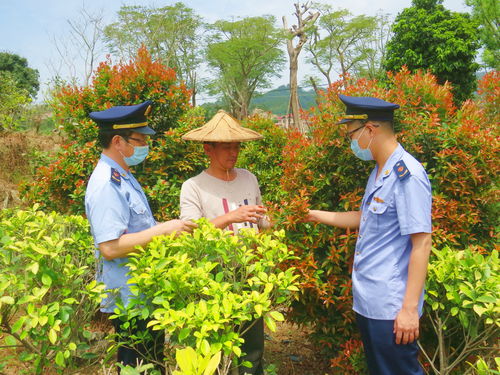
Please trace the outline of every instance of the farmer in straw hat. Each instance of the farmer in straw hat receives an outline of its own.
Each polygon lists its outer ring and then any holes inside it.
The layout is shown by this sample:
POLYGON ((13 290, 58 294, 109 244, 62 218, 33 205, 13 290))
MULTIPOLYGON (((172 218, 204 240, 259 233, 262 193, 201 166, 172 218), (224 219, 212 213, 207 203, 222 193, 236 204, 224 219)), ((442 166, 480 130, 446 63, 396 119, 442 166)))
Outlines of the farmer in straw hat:
MULTIPOLYGON (((241 142, 262 139, 262 135, 250 129, 242 127, 237 120, 221 109, 208 123, 185 134, 182 139, 203 142, 204 151, 211 161, 209 167, 198 175, 189 179, 183 183, 180 196, 180 214, 181 220, 193 220, 204 217, 210 220, 216 227, 230 230, 237 234, 240 228, 261 228, 269 225, 264 216, 266 210, 262 205, 261 195, 257 179, 252 173, 245 169, 235 168, 239 153, 241 142)), ((242 351, 246 353, 240 360, 252 362, 252 368, 240 367, 240 373, 257 374, 263 374, 263 366, 262 359, 264 348, 264 332, 262 319, 258 319, 243 336, 245 342, 242 347, 242 351)))

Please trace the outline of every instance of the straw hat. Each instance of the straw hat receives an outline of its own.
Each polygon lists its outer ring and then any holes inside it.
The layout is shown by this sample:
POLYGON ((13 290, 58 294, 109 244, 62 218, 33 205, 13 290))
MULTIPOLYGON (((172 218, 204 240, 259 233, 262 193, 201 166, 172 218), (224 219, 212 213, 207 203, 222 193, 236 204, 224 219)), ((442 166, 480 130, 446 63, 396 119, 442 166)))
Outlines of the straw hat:
POLYGON ((250 129, 241 126, 238 120, 237 120, 223 110, 219 110, 215 116, 202 127, 191 130, 182 136, 182 140, 187 140, 207 142, 241 142, 253 140, 262 139, 262 135, 250 129))

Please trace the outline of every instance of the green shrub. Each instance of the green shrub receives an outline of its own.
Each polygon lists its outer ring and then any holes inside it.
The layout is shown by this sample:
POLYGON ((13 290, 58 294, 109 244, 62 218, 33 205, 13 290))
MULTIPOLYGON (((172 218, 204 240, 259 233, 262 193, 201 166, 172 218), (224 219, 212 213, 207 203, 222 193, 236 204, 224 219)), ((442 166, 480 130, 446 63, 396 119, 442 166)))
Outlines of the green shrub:
POLYGON ((242 334, 248 327, 249 322, 262 317, 269 328, 274 332, 276 325, 275 321, 283 321, 283 315, 275 308, 288 306, 297 288, 296 276, 292 267, 282 271, 278 265, 293 258, 291 253, 281 241, 284 236, 283 232, 275 232, 271 235, 258 233, 253 230, 242 230, 238 236, 216 228, 204 219, 200 219, 198 228, 191 234, 155 238, 145 250, 133 255, 130 260, 131 290, 135 296, 127 308, 117 312, 116 317, 150 319, 149 325, 155 330, 166 330, 170 338, 167 349, 168 363, 172 367, 176 360, 172 357, 175 348, 192 347, 198 355, 208 358, 222 352, 219 370, 221 374, 226 374, 241 354, 242 334))
MULTIPOLYGON (((369 174, 374 164, 360 161, 353 156, 346 141, 339 133, 339 126, 335 125, 345 108, 338 98, 339 93, 355 96, 374 96, 402 105, 397 112, 398 139, 407 150, 423 163, 431 180, 433 191, 433 245, 439 248, 447 246, 460 249, 472 246, 486 252, 496 247, 498 218, 498 177, 500 173, 498 159, 498 97, 498 74, 489 74, 479 83, 480 95, 473 101, 467 101, 459 108, 455 107, 449 85, 439 85, 433 75, 420 72, 413 74, 404 69, 396 74, 390 74, 385 82, 363 79, 345 87, 343 82, 335 82, 324 94, 319 106, 306 116, 311 130, 306 134, 291 132, 285 133, 286 143, 273 147, 272 141, 261 148, 257 142, 248 149, 255 153, 242 159, 242 166, 258 171, 265 168, 269 160, 281 161, 281 172, 265 177, 269 180, 280 178, 279 187, 274 180, 270 189, 263 186, 264 198, 272 201, 274 220, 277 227, 286 229, 286 243, 300 259, 290 262, 302 276, 301 290, 290 315, 294 321, 312 326, 314 333, 312 337, 325 349, 329 349, 338 366, 343 366, 346 373, 351 371, 349 358, 345 358, 344 349, 356 335, 352 310, 350 275, 357 232, 302 223, 302 219, 309 208, 342 211, 358 209, 369 174)), ((247 123, 249 127, 269 127, 268 133, 273 134, 272 124, 257 118, 251 118, 247 123)), ((423 330, 423 338, 437 343, 437 338, 432 331, 423 330)))
POLYGON ((151 205, 160 215, 159 220, 171 216, 173 207, 178 208, 178 198, 174 199, 180 190, 180 184, 199 168, 200 150, 188 146, 187 150, 184 142, 180 140, 180 132, 198 125, 203 119, 203 113, 198 110, 189 111, 189 115, 183 117, 189 110, 189 93, 183 85, 177 84, 175 71, 152 59, 145 49, 140 49, 135 59, 131 62, 114 64, 109 60, 103 63, 97 68, 90 86, 60 85, 55 89, 51 105, 56 119, 63 129, 68 140, 54 162, 39 167, 33 179, 24 183, 21 189, 22 196, 30 203, 38 202, 44 209, 73 214, 82 214, 84 209, 84 197, 86 183, 99 158, 100 148, 96 143, 98 129, 96 125, 88 116, 88 112, 103 110, 114 105, 123 105, 136 104, 151 98, 154 103, 153 109, 148 121, 158 134, 153 139, 152 152, 147 161, 134 169, 135 175, 152 197, 151 205))
POLYGON ((458 251, 447 247, 438 250, 434 249, 432 258, 429 266, 425 310, 425 320, 426 328, 432 331, 437 340, 427 332, 421 342, 422 351, 435 374, 446 375, 458 370, 462 373, 466 370, 465 360, 473 356, 490 354, 498 349, 496 345, 500 331, 500 280, 498 251, 494 250, 489 254, 482 254, 475 249, 470 249, 458 251))
POLYGON ((89 323, 97 310, 102 296, 103 286, 94 281, 94 266, 93 245, 87 221, 79 216, 64 216, 54 213, 46 214, 35 207, 29 211, 0 210, 0 304, 0 330, 4 336, 5 346, 19 348, 21 360, 32 364, 33 373, 40 374, 55 364, 59 370, 74 365, 78 360, 89 359, 95 356, 90 350, 91 333, 89 329, 89 323))

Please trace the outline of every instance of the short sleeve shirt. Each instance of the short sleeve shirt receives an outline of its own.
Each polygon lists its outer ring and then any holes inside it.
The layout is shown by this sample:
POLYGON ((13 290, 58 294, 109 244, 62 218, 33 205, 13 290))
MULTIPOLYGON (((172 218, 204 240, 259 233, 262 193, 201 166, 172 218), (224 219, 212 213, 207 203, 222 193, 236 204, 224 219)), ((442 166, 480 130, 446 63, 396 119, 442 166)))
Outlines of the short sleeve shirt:
MULTIPOLYGON (((431 185, 423 166, 399 145, 387 161, 377 178, 377 167, 371 172, 361 206, 361 220, 359 234, 356 245, 352 275, 353 285, 353 309, 361 315, 372 319, 393 320, 401 308, 406 289, 409 262, 412 246, 410 235, 417 233, 431 233, 431 185), (401 179, 394 168, 399 161, 407 170, 401 179)), ((422 314, 423 292, 418 305, 419 313, 422 314)))
POLYGON ((101 302, 101 312, 113 312, 116 307, 116 300, 119 296, 123 303, 127 305, 130 294, 129 284, 127 286, 128 276, 127 257, 114 259, 109 261, 101 256, 97 246, 101 243, 117 239, 127 233, 135 233, 150 228, 156 224, 146 197, 139 183, 131 173, 125 170, 117 163, 110 158, 103 154, 100 159, 89 180, 86 191, 85 200, 85 206, 86 214, 90 224, 96 250, 95 252, 98 263, 96 279, 106 285, 108 297, 101 302), (114 179, 111 174, 115 173, 114 179))
MULTIPOLYGON (((180 202, 180 218, 183 220, 194 220, 204 217, 210 220, 223 215, 238 208, 243 205, 258 205, 262 204, 261 195, 257 179, 252 173, 245 169, 236 168, 236 178, 231 181, 224 181, 208 174, 205 170, 198 175, 184 182, 181 189, 180 202)), ((258 229, 256 224, 248 222, 242 223, 232 223, 226 229, 233 231, 236 234, 240 228, 251 228, 258 229)))

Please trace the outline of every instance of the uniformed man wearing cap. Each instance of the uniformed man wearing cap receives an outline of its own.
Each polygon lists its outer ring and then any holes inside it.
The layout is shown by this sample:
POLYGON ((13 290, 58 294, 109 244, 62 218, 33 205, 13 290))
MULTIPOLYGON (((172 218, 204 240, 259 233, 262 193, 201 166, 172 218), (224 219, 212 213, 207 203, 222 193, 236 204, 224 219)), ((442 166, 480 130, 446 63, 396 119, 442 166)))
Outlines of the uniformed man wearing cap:
MULTIPOLYGON (((147 117, 152 105, 151 100, 141 104, 128 106, 116 106, 103 111, 90 113, 90 118, 96 122, 99 128, 99 142, 103 149, 100 159, 88 182, 85 198, 85 208, 96 247, 96 258, 98 259, 97 280, 106 284, 107 296, 101 303, 101 312, 112 314, 119 301, 126 306, 131 293, 128 283, 127 256, 138 246, 146 246, 154 236, 183 231, 191 231, 195 224, 188 221, 178 220, 156 223, 144 192, 130 170, 130 166, 136 165, 142 162, 148 154, 148 137, 156 133, 147 124, 147 117)), ((118 361, 126 365, 135 365, 142 360, 153 355, 158 362, 162 360, 164 336, 156 334, 156 338, 135 349, 122 346, 118 350, 118 361)), ((120 322, 116 319, 112 322, 120 336, 128 334, 120 326, 120 322)), ((145 329, 145 322, 139 322, 141 331, 145 329)))
POLYGON ((362 338, 370 375, 403 375, 424 374, 418 360, 419 318, 422 314, 423 290, 431 247, 431 186, 425 170, 417 160, 404 150, 397 140, 393 130, 393 113, 400 106, 377 98, 367 97, 351 97, 340 95, 340 99, 346 106, 346 114, 340 123, 346 125, 346 135, 350 141, 352 152, 363 161, 375 160, 376 164, 369 178, 359 212, 333 212, 310 210, 307 220, 343 228, 360 228, 356 245, 352 273, 353 307, 362 338))
MULTIPOLYGON (((230 230, 237 234, 240 228, 256 228, 265 227, 269 225, 264 215, 266 210, 262 205, 261 195, 257 179, 252 173, 245 169, 235 168, 240 149, 240 142, 261 139, 262 135, 250 129, 242 127, 239 122, 227 113, 221 110, 206 124, 185 134, 182 138, 186 140, 199 141, 204 143, 203 147, 210 161, 209 167, 198 175, 187 180, 182 184, 180 199, 180 218, 186 220, 192 220, 204 217, 209 219, 216 227, 230 230)), ((240 374, 263 374, 264 330, 262 318, 252 322, 251 328, 243 335, 244 343, 241 349, 246 354, 240 360, 252 362, 252 368, 239 367, 240 374)))

